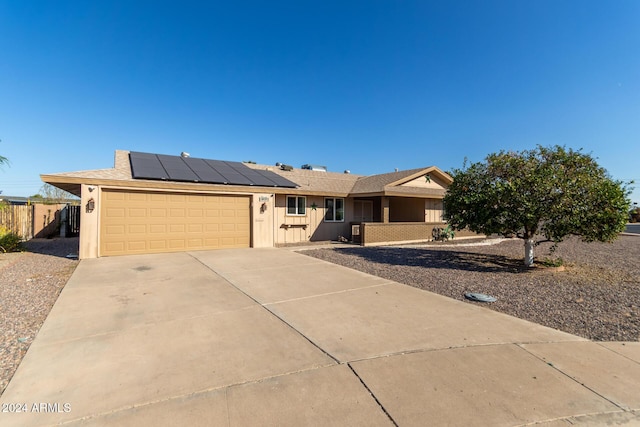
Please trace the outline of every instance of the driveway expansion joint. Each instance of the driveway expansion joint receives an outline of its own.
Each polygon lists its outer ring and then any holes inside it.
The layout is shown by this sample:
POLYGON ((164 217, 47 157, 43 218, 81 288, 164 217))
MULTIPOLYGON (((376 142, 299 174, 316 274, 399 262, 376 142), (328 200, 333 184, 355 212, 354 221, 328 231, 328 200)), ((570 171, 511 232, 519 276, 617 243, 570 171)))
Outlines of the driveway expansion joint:
POLYGON ((317 294, 295 298, 264 303, 260 304, 263 306, 274 305, 292 302, 308 300, 320 297, 351 293, 356 291, 377 288, 396 284, 392 280, 384 283, 379 283, 369 286, 358 287, 342 290, 317 294))
POLYGON ((261 303, 252 296, 237 286, 222 273, 214 271, 212 268, 191 254, 189 254, 190 256, 223 279, 226 283, 243 294, 277 319, 308 342, 322 353, 339 365, 340 361, 308 337, 270 309, 265 305, 261 303))
POLYGON ((615 349, 602 345, 602 342, 595 342, 596 344, 605 349, 610 351, 615 354, 628 360, 636 364, 640 365, 640 361, 629 357, 627 355, 615 350, 615 349))
POLYGON ((350 370, 356 377, 360 382, 361 384, 366 390, 374 400, 379 407, 393 424, 394 426, 398 427, 399 425, 393 418, 391 415, 372 391, 351 365, 350 363, 346 363, 346 364, 350 370))
POLYGON ((621 409, 621 411, 626 412, 633 411, 635 408, 625 407, 592 388, 588 386, 584 383, 580 381, 575 377, 566 372, 554 365, 552 361, 548 361, 523 347, 522 345, 517 343, 513 345, 515 345, 529 354, 547 365, 572 381, 584 388, 615 406, 621 409))

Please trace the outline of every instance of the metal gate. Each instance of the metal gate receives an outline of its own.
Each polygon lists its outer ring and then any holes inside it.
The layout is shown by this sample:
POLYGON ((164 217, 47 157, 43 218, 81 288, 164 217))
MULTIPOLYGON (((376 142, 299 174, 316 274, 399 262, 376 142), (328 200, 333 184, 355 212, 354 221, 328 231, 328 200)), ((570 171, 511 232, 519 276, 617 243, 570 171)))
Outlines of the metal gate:
POLYGON ((80 234, 80 206, 72 206, 68 205, 64 208, 67 210, 68 232, 67 236, 76 236, 80 234))

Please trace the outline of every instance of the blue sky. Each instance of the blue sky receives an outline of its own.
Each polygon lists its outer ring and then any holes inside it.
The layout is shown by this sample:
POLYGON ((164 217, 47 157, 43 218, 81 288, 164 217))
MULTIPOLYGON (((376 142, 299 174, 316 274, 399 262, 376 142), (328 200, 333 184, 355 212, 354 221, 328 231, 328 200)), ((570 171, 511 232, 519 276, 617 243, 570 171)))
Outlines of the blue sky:
MULTIPOLYGON (((595 1, 588 0, 492 1, 221 1, 217 2, 115 1, 0 1, 0 153, 12 162, 0 170, 0 188, 4 195, 31 196, 42 186, 38 174, 112 167, 114 149, 174 154, 186 151, 197 157, 264 163, 323 164, 332 171, 371 174, 434 165, 446 170, 462 166, 464 158, 478 162, 491 152, 558 144, 592 153, 615 179, 640 181, 640 4, 637 0, 595 1)), ((640 191, 636 190, 631 198, 640 203, 640 191)))

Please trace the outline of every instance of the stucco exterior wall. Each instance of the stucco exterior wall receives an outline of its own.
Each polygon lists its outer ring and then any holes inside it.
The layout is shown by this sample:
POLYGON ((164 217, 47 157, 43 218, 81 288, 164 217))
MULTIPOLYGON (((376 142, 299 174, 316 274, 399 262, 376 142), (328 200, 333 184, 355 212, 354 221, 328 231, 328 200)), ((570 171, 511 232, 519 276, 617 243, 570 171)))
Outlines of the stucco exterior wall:
POLYGON ((252 197, 252 215, 251 220, 252 230, 252 247, 257 248, 274 246, 274 228, 275 206, 275 194, 254 194, 252 197))
POLYGON ((98 257, 99 239, 99 216, 100 196, 101 190, 99 186, 96 186, 83 184, 81 188, 81 213, 80 226, 79 249, 79 259, 95 258, 98 257), (94 207, 92 211, 88 211, 89 200, 93 200, 94 207))
POLYGON ((43 204, 37 203, 33 205, 33 236, 36 238, 45 238, 57 232, 57 229, 60 223, 60 216, 61 210, 67 205, 63 204, 43 204))

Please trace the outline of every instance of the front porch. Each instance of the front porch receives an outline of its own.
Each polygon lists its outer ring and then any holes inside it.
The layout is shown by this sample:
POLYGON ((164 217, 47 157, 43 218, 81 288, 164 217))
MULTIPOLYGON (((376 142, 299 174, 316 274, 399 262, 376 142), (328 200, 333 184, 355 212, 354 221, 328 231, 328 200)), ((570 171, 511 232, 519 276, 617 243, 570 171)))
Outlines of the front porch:
POLYGON ((442 199, 413 197, 376 196, 378 197, 362 197, 354 198, 354 220, 351 224, 351 237, 353 242, 364 246, 389 243, 428 241, 433 240, 433 228, 447 226, 442 220, 442 199))

